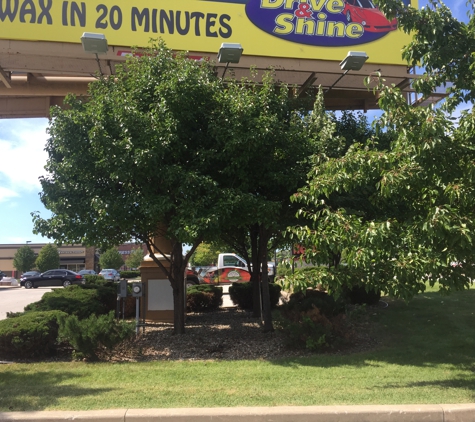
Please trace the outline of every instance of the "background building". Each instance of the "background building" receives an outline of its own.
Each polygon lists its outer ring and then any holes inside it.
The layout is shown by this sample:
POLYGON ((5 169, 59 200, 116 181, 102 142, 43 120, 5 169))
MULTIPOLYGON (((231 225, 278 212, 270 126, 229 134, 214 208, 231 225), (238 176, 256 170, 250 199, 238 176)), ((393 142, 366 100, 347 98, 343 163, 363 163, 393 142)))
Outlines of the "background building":
MULTIPOLYGON (((83 269, 92 269, 98 272, 101 270, 99 263, 100 252, 94 247, 86 247, 82 245, 64 245, 58 248, 60 259, 60 268, 67 269, 77 272, 83 269)), ((22 244, 0 244, 0 270, 4 272, 6 276, 19 277, 20 275, 13 265, 13 260, 16 253, 19 248, 26 245, 22 244)), ((125 262, 132 251, 138 248, 142 248, 144 257, 148 253, 145 245, 138 245, 134 243, 126 243, 118 246, 118 250, 124 260, 124 264, 120 269, 128 269, 125 262)), ((37 256, 41 249, 47 243, 29 243, 28 246, 32 248, 37 256)))
POLYGON ((148 254, 147 248, 145 244, 140 245, 135 243, 126 243, 118 246, 118 250, 122 257, 124 261, 124 266, 120 268, 125 270, 132 269, 125 265, 125 263, 132 251, 138 248, 142 248, 143 253, 143 257, 144 256, 148 254))
MULTIPOLYGON (((60 259, 60 268, 68 269, 74 271, 78 271, 82 269, 91 269, 98 270, 98 257, 95 247, 87 247, 80 245, 64 245, 58 248, 60 259)), ((19 248, 26 245, 22 244, 0 244, 0 268, 7 276, 18 277, 21 275, 13 266, 13 260, 16 253, 19 248)), ((46 245, 46 243, 31 243, 27 245, 32 248, 36 255, 38 255, 42 247, 46 245)))

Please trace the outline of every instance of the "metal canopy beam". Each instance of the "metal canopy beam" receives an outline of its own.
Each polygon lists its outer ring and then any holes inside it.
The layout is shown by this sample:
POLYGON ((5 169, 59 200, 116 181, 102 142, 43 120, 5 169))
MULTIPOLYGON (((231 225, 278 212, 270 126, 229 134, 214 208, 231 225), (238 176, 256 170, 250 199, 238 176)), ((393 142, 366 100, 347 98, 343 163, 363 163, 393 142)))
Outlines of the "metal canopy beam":
POLYGON ((11 88, 11 75, 4 71, 4 70, 1 66, 0 69, 0 80, 2 81, 6 88, 11 88))
MULTIPOLYGON (((49 117, 49 103, 61 103, 67 93, 86 95, 88 84, 98 76, 98 63, 94 54, 86 53, 79 42, 75 43, 16 41, 0 39, 0 81, 0 105, 0 118, 17 116, 26 117, 49 117), (10 112, 6 107, 6 103, 13 107, 10 112), (33 97, 35 102, 29 104, 33 97)), ((320 86, 325 89, 332 85, 341 73, 340 62, 334 61, 248 56, 243 55, 239 62, 233 65, 233 77, 240 79, 245 76, 249 77, 251 65, 256 68, 258 81, 265 71, 272 68, 275 73, 277 81, 285 83, 302 95, 315 95, 315 89, 320 86)), ((325 105, 330 109, 334 110, 351 108, 365 110, 378 108, 377 99, 363 84, 364 77, 379 71, 388 84, 399 85, 406 93, 411 92, 411 80, 417 76, 408 72, 407 66, 373 64, 366 62, 359 71, 352 71, 338 83, 338 87, 331 90, 325 97, 325 105)), ((116 66, 125 62, 132 49, 125 46, 109 46, 107 51, 99 57, 100 67, 105 75, 112 75, 116 66)), ((218 73, 222 74, 226 64, 217 62, 217 53, 189 52, 190 57, 195 59, 206 58, 214 62, 218 73)))

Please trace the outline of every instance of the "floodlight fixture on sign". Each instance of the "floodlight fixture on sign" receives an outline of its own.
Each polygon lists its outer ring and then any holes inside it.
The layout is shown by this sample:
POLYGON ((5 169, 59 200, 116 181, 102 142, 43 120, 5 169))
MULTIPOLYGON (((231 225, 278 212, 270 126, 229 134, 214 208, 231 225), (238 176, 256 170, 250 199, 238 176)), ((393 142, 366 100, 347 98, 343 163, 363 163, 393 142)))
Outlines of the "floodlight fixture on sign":
POLYGON ((107 39, 104 34, 96 33, 84 32, 81 38, 82 45, 85 52, 96 54, 103 54, 107 53, 108 49, 107 39))
POLYGON ((107 40, 104 34, 96 33, 84 32, 81 38, 82 45, 85 52, 95 54, 96 59, 99 69, 101 77, 103 74, 98 54, 106 54, 108 50, 107 40))
POLYGON ((239 63, 243 50, 241 44, 237 43, 222 43, 217 56, 219 63, 226 63, 226 66, 223 72, 222 79, 224 79, 225 74, 230 63, 239 63))
POLYGON ((328 93, 350 70, 354 70, 359 71, 362 67, 369 57, 365 52, 355 51, 349 51, 347 55, 344 60, 340 62, 340 68, 345 71, 324 93, 328 93))
POLYGON ((356 70, 356 71, 360 70, 369 57, 367 55, 365 52, 355 51, 349 51, 345 58, 340 64, 341 69, 347 71, 352 70, 356 70))
POLYGON ((241 44, 237 43, 222 43, 218 53, 218 61, 221 63, 239 63, 243 50, 241 44))

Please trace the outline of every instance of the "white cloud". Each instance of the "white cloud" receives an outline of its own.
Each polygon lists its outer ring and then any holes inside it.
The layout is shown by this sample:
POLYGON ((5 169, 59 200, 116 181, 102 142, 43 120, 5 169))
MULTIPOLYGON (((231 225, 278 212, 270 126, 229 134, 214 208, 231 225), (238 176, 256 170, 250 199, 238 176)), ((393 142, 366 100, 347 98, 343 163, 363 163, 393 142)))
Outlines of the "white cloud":
POLYGON ((3 200, 14 193, 37 191, 41 190, 38 177, 45 174, 44 166, 46 163, 47 155, 44 150, 47 137, 46 131, 47 123, 47 119, 16 119, 0 121, 0 182, 2 186, 2 191, 0 191, 0 197, 3 200))
POLYGON ((11 198, 20 196, 18 194, 18 193, 10 189, 6 188, 0 186, 0 203, 3 202, 9 201, 11 198))

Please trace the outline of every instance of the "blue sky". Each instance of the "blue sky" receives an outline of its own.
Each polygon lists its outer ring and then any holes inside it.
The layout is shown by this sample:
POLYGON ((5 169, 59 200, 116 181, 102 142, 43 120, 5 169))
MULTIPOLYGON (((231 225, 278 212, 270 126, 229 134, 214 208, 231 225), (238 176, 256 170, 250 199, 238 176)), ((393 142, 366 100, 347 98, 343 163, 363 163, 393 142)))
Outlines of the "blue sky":
MULTIPOLYGON (((45 174, 44 166, 46 162, 47 155, 44 149, 47 136, 46 130, 48 125, 48 119, 35 118, 37 119, 10 119, 0 120, 0 244, 33 242, 38 243, 50 241, 32 233, 33 226, 31 212, 39 211, 44 218, 51 214, 45 209, 39 198, 40 186, 38 177, 45 174)), ((449 0, 444 3, 451 8, 453 14, 460 20, 466 20, 466 0, 449 0)), ((419 0, 419 7, 425 5, 425 0, 419 0)))
POLYGON ((44 149, 47 136, 46 129, 49 122, 46 118, 37 118, 33 119, 8 119, 0 120, 0 244, 17 243, 25 243, 29 240, 33 243, 49 241, 39 236, 32 234, 33 223, 30 213, 34 211, 40 211, 42 215, 46 216, 50 214, 43 206, 39 198, 41 188, 38 177, 45 174, 44 167, 47 157, 44 149))

